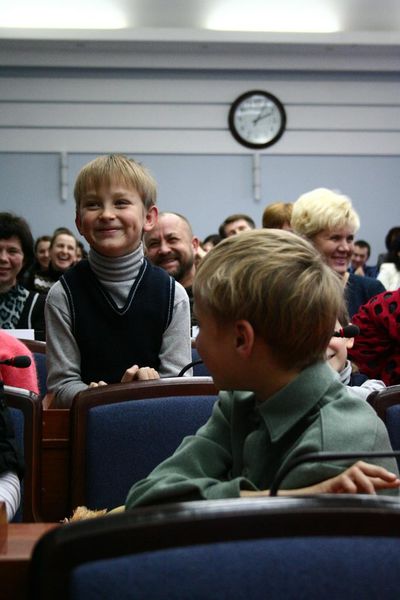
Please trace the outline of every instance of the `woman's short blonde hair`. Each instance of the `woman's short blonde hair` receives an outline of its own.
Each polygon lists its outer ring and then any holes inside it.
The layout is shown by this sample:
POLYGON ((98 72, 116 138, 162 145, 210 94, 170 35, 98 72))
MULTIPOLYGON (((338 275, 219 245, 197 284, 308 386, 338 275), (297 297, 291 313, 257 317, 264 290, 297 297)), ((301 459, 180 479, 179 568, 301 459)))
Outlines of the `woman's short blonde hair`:
POLYGON ((119 154, 103 156, 98 157, 84 166, 79 173, 75 184, 74 193, 76 204, 76 210, 80 208, 81 201, 85 194, 90 190, 98 191, 104 185, 108 186, 112 183, 123 183, 129 188, 136 190, 140 196, 145 207, 147 209, 156 204, 157 191, 156 190, 156 182, 148 170, 142 165, 134 160, 119 154))
POLYGON ((297 233, 311 239, 320 232, 324 230, 331 230, 340 229, 344 227, 351 227, 355 232, 359 229, 360 223, 358 215, 354 209, 350 199, 346 196, 325 188, 318 188, 300 196, 293 206, 291 221, 292 230, 297 233))
POLYGON ((338 276, 323 261, 319 253, 310 242, 288 231, 272 229, 261 229, 234 236, 222 241, 205 256, 197 271, 194 283, 194 295, 211 314, 222 323, 244 319, 250 322, 254 329, 275 352, 280 363, 288 368, 301 368, 323 359, 329 341, 332 335, 337 317, 344 303, 343 288, 338 276))

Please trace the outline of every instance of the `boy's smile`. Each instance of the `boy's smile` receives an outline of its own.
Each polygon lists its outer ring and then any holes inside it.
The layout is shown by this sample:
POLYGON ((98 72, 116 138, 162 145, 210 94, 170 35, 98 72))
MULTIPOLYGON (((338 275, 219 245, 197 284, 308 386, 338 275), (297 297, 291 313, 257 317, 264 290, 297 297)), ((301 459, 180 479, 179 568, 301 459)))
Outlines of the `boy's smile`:
POLYGON ((88 190, 82 200, 76 218, 76 224, 79 231, 93 248, 102 255, 115 257, 125 255, 137 249, 141 241, 143 231, 147 231, 151 229, 157 217, 157 210, 155 206, 151 207, 147 212, 140 196, 136 190, 127 188, 124 184, 111 183, 109 187, 103 187, 98 190, 88 190))

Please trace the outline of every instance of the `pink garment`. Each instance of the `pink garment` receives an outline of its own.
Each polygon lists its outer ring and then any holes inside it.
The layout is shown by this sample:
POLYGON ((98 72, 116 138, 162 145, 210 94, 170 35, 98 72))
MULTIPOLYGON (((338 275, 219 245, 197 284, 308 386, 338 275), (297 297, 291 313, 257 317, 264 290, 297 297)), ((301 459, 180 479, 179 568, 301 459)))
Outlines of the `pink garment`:
POLYGON ((32 391, 38 394, 39 388, 36 368, 33 356, 30 350, 18 339, 10 335, 4 330, 0 329, 0 360, 8 359, 21 355, 28 355, 31 359, 31 365, 26 368, 17 368, 12 366, 0 365, 0 378, 4 384, 32 391))

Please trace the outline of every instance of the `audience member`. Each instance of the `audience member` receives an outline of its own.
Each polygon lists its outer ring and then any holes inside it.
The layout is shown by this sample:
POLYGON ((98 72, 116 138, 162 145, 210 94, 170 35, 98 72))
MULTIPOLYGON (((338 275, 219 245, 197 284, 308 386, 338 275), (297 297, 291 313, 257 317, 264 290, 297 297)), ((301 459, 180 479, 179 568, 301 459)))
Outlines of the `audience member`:
POLYGON ((77 240, 76 257, 76 261, 74 262, 78 262, 83 259, 87 259, 88 258, 88 254, 84 246, 83 242, 79 240, 78 242, 77 240))
POLYGON ((357 275, 371 277, 375 278, 377 275, 377 266, 371 266, 366 264, 371 254, 371 248, 369 243, 364 240, 358 240, 354 243, 353 252, 351 258, 351 262, 348 271, 357 275))
POLYGON ((397 290, 400 286, 400 236, 392 243, 392 249, 388 256, 390 260, 381 264, 378 276, 378 280, 382 283, 386 290, 397 290))
POLYGON ((21 456, 17 448, 13 426, 9 410, 4 401, 4 390, 3 383, 0 379, 0 501, 4 501, 6 508, 8 521, 12 520, 20 504, 21 497, 20 482, 24 473, 24 464, 21 456))
POLYGON ((23 342, 8 333, 4 330, 0 329, 0 361, 22 355, 27 356, 31 359, 31 363, 29 367, 21 368, 15 367, 10 365, 0 364, 0 379, 6 385, 25 389, 33 392, 39 395, 39 388, 35 362, 31 352, 23 342))
POLYGON ((49 252, 50 258, 49 265, 47 271, 40 273, 36 273, 33 282, 33 289, 42 293, 47 294, 50 289, 60 278, 65 271, 75 264, 77 256, 77 242, 75 237, 69 229, 64 227, 58 227, 55 231, 51 239, 49 252))
POLYGON ((378 255, 377 266, 378 272, 382 263, 392 261, 392 249, 393 243, 400 235, 400 226, 395 226, 388 231, 385 238, 385 244, 387 251, 386 253, 382 253, 378 255))
MULTIPOLYGON (((344 306, 342 284, 309 242, 287 231, 275 230, 260 230, 227 239, 206 255, 197 272, 194 284, 195 309, 199 320, 198 350, 220 390, 248 390, 246 391, 221 391, 209 420, 195 435, 185 438, 173 455, 153 470, 148 477, 134 484, 127 497, 126 508, 170 502, 269 494, 268 490, 279 469, 293 458, 313 451, 391 451, 386 427, 371 407, 348 392, 324 360, 337 316, 344 306)), ((327 461, 319 464, 303 464, 293 469, 281 486, 288 493, 311 492, 328 491, 350 491, 342 477, 336 478, 346 466, 345 460, 340 463, 327 461)), ((395 459, 377 459, 375 463, 389 468, 394 475, 381 470, 378 488, 399 486, 395 459)), ((375 484, 364 474, 361 479, 351 477, 351 491, 374 491, 375 484)))
POLYGON ((356 313, 361 305, 368 301, 374 295, 384 291, 382 284, 374 278, 364 277, 348 272, 348 267, 353 251, 354 235, 360 226, 359 218, 352 205, 350 199, 345 196, 324 188, 318 188, 300 196, 293 206, 291 225, 295 232, 308 238, 324 257, 326 262, 339 276, 345 289, 345 295, 350 318, 356 313))
POLYGON ((349 352, 351 359, 355 361, 361 371, 370 377, 382 379, 386 385, 400 384, 400 289, 393 291, 386 291, 374 297, 362 307, 352 320, 360 329, 360 334, 356 337, 354 346, 349 352))
POLYGON ((344 385, 349 386, 349 390, 355 394, 361 399, 366 400, 372 391, 378 391, 387 388, 382 380, 368 379, 368 376, 360 372, 357 366, 348 359, 348 353, 354 344, 354 337, 347 338, 342 335, 343 328, 347 326, 349 322, 347 311, 342 311, 336 322, 335 328, 335 332, 328 345, 327 352, 327 360, 331 367, 339 374, 340 380, 344 385))
POLYGON ((255 229, 255 223, 251 217, 245 214, 235 214, 228 216, 220 226, 219 229, 219 234, 222 239, 236 235, 249 230, 255 229))
POLYGON ((36 239, 34 248, 35 258, 38 265, 43 271, 47 269, 50 261, 50 251, 49 253, 50 248, 51 236, 47 235, 44 235, 36 239))
POLYGON ((4 329, 34 329, 36 338, 44 339, 45 332, 44 315, 44 306, 45 298, 36 292, 30 291, 20 283, 27 265, 31 264, 33 259, 33 238, 28 224, 24 219, 8 212, 1 212, 0 217, 0 327, 4 329))
POLYGON ((191 359, 189 302, 184 289, 163 270, 152 266, 143 256, 142 233, 151 230, 157 220, 156 186, 152 177, 142 165, 121 155, 100 156, 82 168, 77 178, 74 192, 76 203, 76 226, 90 246, 88 260, 83 260, 67 271, 51 289, 46 301, 46 319, 49 331, 47 343, 48 367, 48 390, 54 394, 57 406, 69 407, 75 396, 88 387, 136 379, 150 379, 176 375, 191 359))
POLYGON ((48 269, 50 260, 50 254, 49 250, 50 248, 51 236, 43 235, 35 241, 34 251, 35 257, 33 264, 24 272, 24 276, 22 282, 27 289, 35 291, 35 286, 34 288, 36 274, 46 273, 48 269))
POLYGON ((268 204, 264 210, 262 218, 262 227, 266 228, 283 229, 291 231, 291 217, 292 213, 293 203, 275 202, 277 203, 268 204))
POLYGON ((164 212, 159 214, 158 221, 150 231, 145 233, 144 240, 146 256, 152 264, 164 269, 178 282, 184 287, 190 300, 191 320, 192 327, 196 326, 197 322, 193 315, 193 298, 192 287, 196 270, 195 257, 200 245, 199 239, 194 235, 189 221, 183 216, 176 213, 164 212))
POLYGON ((209 251, 218 244, 221 240, 221 236, 218 234, 211 234, 207 236, 206 237, 201 244, 204 251, 207 252, 209 251))

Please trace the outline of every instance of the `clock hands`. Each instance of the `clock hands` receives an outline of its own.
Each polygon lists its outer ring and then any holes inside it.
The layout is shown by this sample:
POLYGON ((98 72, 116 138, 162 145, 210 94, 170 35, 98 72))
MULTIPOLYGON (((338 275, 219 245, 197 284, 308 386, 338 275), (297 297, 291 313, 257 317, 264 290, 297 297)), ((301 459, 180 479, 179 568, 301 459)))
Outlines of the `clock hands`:
POLYGON ((272 114, 272 109, 270 109, 269 110, 268 105, 264 105, 264 106, 260 111, 258 115, 254 120, 253 118, 253 125, 255 125, 261 120, 267 117, 271 114, 272 114))

